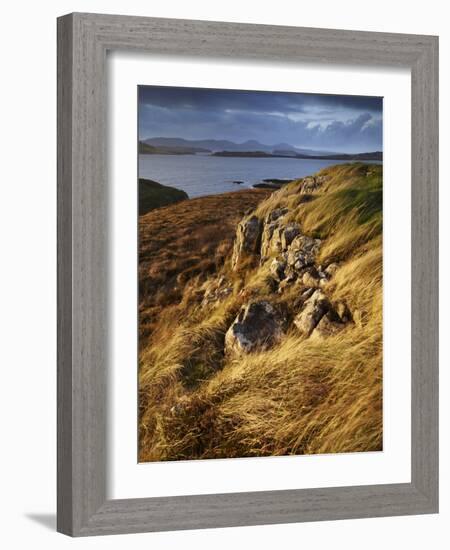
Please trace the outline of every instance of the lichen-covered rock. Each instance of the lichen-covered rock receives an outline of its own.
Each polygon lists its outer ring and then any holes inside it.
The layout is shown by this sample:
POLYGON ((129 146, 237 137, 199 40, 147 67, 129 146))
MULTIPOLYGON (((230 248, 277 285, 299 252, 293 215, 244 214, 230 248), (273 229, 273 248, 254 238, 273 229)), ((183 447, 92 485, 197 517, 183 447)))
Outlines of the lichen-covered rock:
POLYGON ((278 220, 269 224, 265 223, 262 231, 261 248, 261 258, 263 262, 268 258, 274 255, 280 254, 282 250, 281 237, 283 232, 283 228, 278 220))
POLYGON ((288 210, 284 208, 274 210, 266 217, 262 231, 261 246, 261 258, 263 263, 269 257, 278 255, 286 251, 288 247, 296 236, 300 234, 300 226, 295 222, 285 224, 283 219, 288 210))
POLYGON ((320 266, 317 266, 317 272, 320 279, 327 279, 329 278, 327 274, 324 270, 322 265, 318 265, 320 266))
POLYGON ((278 224, 274 229, 270 242, 269 247, 269 254, 280 254, 282 251, 282 237, 284 229, 283 226, 282 226, 278 224))
POLYGON ((307 300, 314 294, 315 290, 315 288, 308 288, 304 290, 303 289, 301 296, 302 301, 303 299, 303 303, 307 300))
POLYGON ((262 231, 261 246, 261 255, 262 261, 271 254, 272 237, 273 237, 275 230, 279 228, 281 220, 286 214, 289 210, 285 208, 278 208, 273 210, 266 215, 264 222, 262 231))
POLYGON ((293 240, 288 249, 286 258, 288 265, 299 271, 309 266, 313 265, 321 243, 320 239, 315 239, 311 237, 303 235, 298 235, 293 240))
POLYGON ((258 351, 267 349, 278 343, 284 335, 285 319, 275 307, 269 301, 254 301, 242 307, 238 315, 226 333, 225 338, 225 353, 232 354, 249 353, 258 350, 258 351))
POLYGON ((242 260, 248 256, 258 254, 259 252, 261 240, 262 222, 257 216, 253 215, 243 219, 237 226, 236 236, 233 249, 232 262, 232 268, 237 269, 242 260))
POLYGON ((282 231, 281 236, 281 250, 286 251, 296 236, 300 235, 300 227, 297 222, 292 222, 285 226, 282 231))
POLYGON ((318 338, 325 338, 336 335, 346 327, 346 324, 342 321, 334 310, 330 309, 326 314, 324 314, 316 326, 311 335, 311 337, 318 338))
POLYGON ((308 268, 303 274, 302 277, 302 281, 305 286, 310 287, 315 287, 319 286, 321 280, 318 272, 315 267, 310 267, 312 268, 308 268))
POLYGON ((280 281, 285 278, 285 273, 286 263, 277 259, 274 259, 271 264, 270 267, 270 272, 273 277, 277 280, 280 281))
POLYGON ((294 319, 294 323, 301 335, 309 337, 321 319, 330 309, 330 304, 324 293, 318 288, 304 303, 301 310, 294 319))
POLYGON ((272 223, 265 223, 263 227, 261 241, 261 261, 262 263, 267 260, 267 259, 271 254, 271 249, 272 239, 274 232, 278 227, 277 221, 272 223))
POLYGON ((288 283, 292 283, 298 279, 298 274, 293 267, 286 264, 285 271, 285 279, 288 283))
POLYGON ((338 270, 339 269, 339 265, 338 264, 333 262, 334 263, 329 264, 325 269, 324 272, 328 278, 329 278, 333 277, 338 270))
POLYGON ((286 207, 281 207, 276 209, 275 209, 269 213, 266 217, 265 222, 269 224, 280 219, 282 217, 288 212, 288 208, 286 207))

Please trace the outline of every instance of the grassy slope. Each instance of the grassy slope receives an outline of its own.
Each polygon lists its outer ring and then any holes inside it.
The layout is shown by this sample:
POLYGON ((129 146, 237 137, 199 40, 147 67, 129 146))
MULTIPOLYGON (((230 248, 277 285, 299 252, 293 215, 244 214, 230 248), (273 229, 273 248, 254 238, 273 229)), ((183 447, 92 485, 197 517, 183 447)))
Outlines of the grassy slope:
MULTIPOLYGON (((238 272, 231 272, 228 252, 224 262, 213 270, 225 276, 233 285, 233 293, 224 301, 203 309, 199 303, 199 281, 193 278, 183 285, 172 306, 159 311, 158 321, 152 325, 153 334, 140 351, 140 461, 160 460, 381 450, 382 444, 382 167, 358 164, 333 167, 321 171, 330 178, 307 202, 298 192, 299 182, 289 184, 259 203, 255 212, 261 217, 277 206, 290 206, 289 218, 300 223, 303 233, 324 239, 318 263, 340 262, 341 267, 324 289, 332 301, 346 301, 357 321, 344 331, 326 339, 311 338, 301 341, 293 327, 281 343, 273 349, 232 360, 222 354, 225 332, 242 304, 251 296, 263 297, 281 303, 295 315, 299 288, 294 286, 283 294, 274 294, 268 282, 267 268, 250 263, 238 272)), ((204 258, 212 258, 217 239, 204 258)), ((224 224, 223 235, 231 238, 224 224)), ((205 244, 200 242, 199 254, 205 244)))
POLYGON ((183 200, 188 199, 187 193, 174 187, 166 186, 154 181, 141 178, 139 180, 139 215, 144 214, 151 210, 183 200))
POLYGON ((153 330, 156 320, 160 320, 163 310, 169 316, 172 304, 177 304, 191 289, 194 295, 199 282, 221 268, 231 249, 236 225, 247 210, 255 208, 259 202, 268 196, 267 191, 243 190, 241 191, 193 199, 155 210, 139 217, 139 249, 140 339, 141 348, 146 346, 148 336, 153 330))

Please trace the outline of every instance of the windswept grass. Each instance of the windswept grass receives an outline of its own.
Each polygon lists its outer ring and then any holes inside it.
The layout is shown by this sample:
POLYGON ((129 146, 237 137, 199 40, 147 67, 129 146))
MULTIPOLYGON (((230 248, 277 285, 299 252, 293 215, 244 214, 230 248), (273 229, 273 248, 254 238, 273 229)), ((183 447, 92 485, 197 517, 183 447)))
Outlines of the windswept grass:
POLYGON ((313 194, 300 194, 301 181, 293 182, 270 195, 260 196, 251 204, 260 218, 278 206, 289 206, 289 219, 300 223, 302 232, 323 239, 318 262, 326 265, 338 261, 339 269, 323 290, 334 304, 345 303, 352 312, 353 322, 336 335, 327 337, 313 335, 305 341, 292 326, 279 345, 266 351, 233 358, 223 355, 224 334, 241 306, 253 297, 265 297, 293 316, 299 306, 299 289, 293 285, 282 294, 273 293, 267 266, 251 264, 237 272, 232 272, 229 259, 235 227, 248 205, 234 216, 224 207, 211 212, 206 206, 196 215, 188 208, 190 201, 151 213, 141 219, 141 277, 141 312, 146 334, 140 353, 140 461, 373 451, 382 449, 382 167, 373 165, 351 164, 328 168, 320 173, 328 177, 325 184, 313 194), (209 263, 213 264, 209 278, 223 277, 234 289, 225 299, 202 307, 200 291, 209 263), (191 268, 194 273, 176 285, 169 302, 155 290, 166 286, 170 265, 174 271, 172 281, 191 268), (193 246, 187 250, 171 244, 168 230, 174 223, 181 235, 185 227, 193 246), (196 233, 200 219, 204 219, 201 232, 196 233))

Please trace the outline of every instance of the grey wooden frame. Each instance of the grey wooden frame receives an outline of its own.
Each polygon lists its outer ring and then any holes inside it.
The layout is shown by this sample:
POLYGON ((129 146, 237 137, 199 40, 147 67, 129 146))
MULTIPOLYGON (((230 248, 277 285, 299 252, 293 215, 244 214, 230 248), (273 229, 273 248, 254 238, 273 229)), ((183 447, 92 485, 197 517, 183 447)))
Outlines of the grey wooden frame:
POLYGON ((58 18, 58 450, 58 483, 57 530, 75 536, 267 524, 381 516, 434 513, 438 511, 438 75, 438 37, 379 33, 75 13, 58 18), (410 67, 412 77, 412 481, 398 484, 119 500, 108 500, 106 496, 106 390, 108 323, 107 279, 108 221, 108 189, 106 165, 106 51, 132 49, 140 52, 271 60, 410 67))

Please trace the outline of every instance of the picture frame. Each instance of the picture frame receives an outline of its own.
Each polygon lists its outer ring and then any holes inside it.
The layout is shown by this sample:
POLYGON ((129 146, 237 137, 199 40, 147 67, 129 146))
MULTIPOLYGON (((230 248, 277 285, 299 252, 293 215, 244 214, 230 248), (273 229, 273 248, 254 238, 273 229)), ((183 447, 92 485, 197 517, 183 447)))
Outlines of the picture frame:
POLYGON ((80 536, 283 523, 430 513, 438 513, 438 37, 429 36, 123 16, 75 13, 58 18, 58 390, 57 531, 73 536, 80 536), (111 500, 107 500, 106 394, 108 354, 108 228, 108 189, 106 153, 107 100, 106 53, 112 50, 130 50, 155 54, 210 56, 281 61, 402 67, 411 69, 412 224, 411 365, 411 482, 390 484, 111 500))

